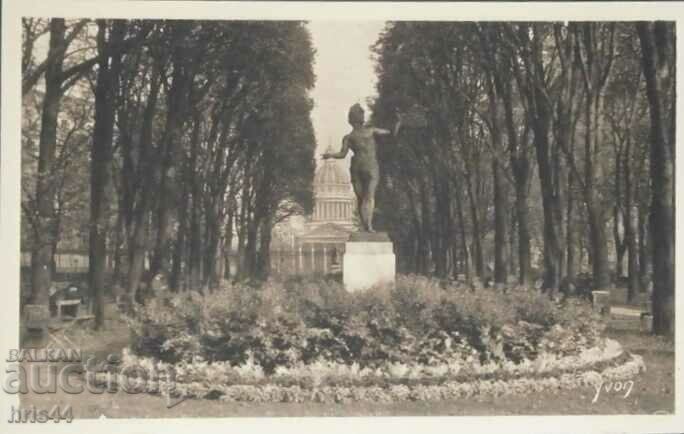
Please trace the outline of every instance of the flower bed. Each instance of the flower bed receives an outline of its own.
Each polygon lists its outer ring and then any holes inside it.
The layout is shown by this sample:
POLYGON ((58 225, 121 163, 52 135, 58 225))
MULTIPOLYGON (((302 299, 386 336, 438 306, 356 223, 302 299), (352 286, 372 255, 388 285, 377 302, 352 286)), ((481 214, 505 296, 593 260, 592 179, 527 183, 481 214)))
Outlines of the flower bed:
MULTIPOLYGON (((236 367, 222 362, 210 363, 202 362, 171 365, 125 352, 121 372, 162 373, 154 378, 146 378, 148 390, 157 390, 176 396, 220 399, 228 401, 261 402, 334 402, 363 401, 386 402, 406 400, 435 400, 465 398, 488 395, 527 394, 546 390, 569 389, 599 385, 603 382, 632 379, 645 369, 641 356, 623 353, 616 341, 609 341, 603 349, 585 351, 579 356, 569 356, 558 358, 551 356, 540 357, 536 363, 524 363, 520 365, 496 364, 465 366, 453 365, 432 367, 389 364, 385 367, 373 369, 322 362, 281 370, 270 376, 265 375, 261 367, 250 362, 236 367), (173 382, 168 381, 170 369, 175 373, 173 382)), ((112 380, 102 373, 99 379, 104 383, 112 380)))
POLYGON ((604 326, 586 303, 572 299, 558 303, 534 291, 516 290, 504 294, 490 289, 473 292, 415 276, 400 277, 395 288, 378 288, 350 295, 336 283, 314 282, 267 283, 261 289, 237 285, 207 296, 183 295, 164 301, 154 301, 138 309, 130 320, 133 337, 131 351, 125 353, 124 365, 167 370, 172 366, 175 373, 175 393, 196 397, 210 397, 241 401, 302 401, 343 402, 353 400, 443 399, 484 394, 524 393, 550 387, 577 387, 612 376, 634 375, 644 368, 640 357, 624 353, 617 342, 600 337, 604 326))

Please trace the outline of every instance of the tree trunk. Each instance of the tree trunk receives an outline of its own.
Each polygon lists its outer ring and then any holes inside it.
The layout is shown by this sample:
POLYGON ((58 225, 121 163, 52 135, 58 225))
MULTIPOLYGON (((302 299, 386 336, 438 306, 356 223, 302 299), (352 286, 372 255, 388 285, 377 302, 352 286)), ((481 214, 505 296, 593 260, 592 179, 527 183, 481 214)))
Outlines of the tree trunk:
POLYGON ((637 222, 637 217, 634 212, 634 189, 632 179, 631 159, 632 155, 631 151, 632 139, 628 138, 625 145, 624 156, 625 203, 625 233, 624 237, 627 251, 627 266, 628 288, 627 296, 628 302, 634 302, 639 289, 638 261, 637 232, 636 226, 637 222))
POLYGON ((630 303, 634 301, 639 290, 638 256, 638 252, 635 229, 635 217, 633 213, 631 204, 630 202, 626 210, 626 229, 625 236, 627 248, 628 264, 628 294, 627 296, 630 303))
MULTIPOLYGON (((625 232, 627 224, 624 216, 621 210, 623 207, 621 189, 619 185, 622 181, 618 175, 616 175, 615 184, 616 182, 616 202, 617 202, 613 208, 613 235, 615 247, 616 261, 616 267, 615 272, 616 280, 624 276, 624 259, 627 247, 626 240, 626 233, 620 234, 620 222, 622 218, 622 228, 625 232)), ((621 155, 618 155, 617 159, 621 159, 621 155)))
POLYGON ((200 291, 201 287, 201 265, 202 251, 201 230, 200 213, 199 195, 198 188, 193 184, 192 207, 190 210, 190 247, 188 267, 189 269, 189 286, 191 290, 200 291))
POLYGON ((578 23, 573 30, 578 35, 576 49, 576 59, 582 72, 584 94, 584 118, 585 122, 584 143, 584 195, 589 221, 593 285, 594 289, 603 289, 610 286, 610 273, 608 262, 607 238, 605 232, 605 207, 602 195, 596 186, 596 180, 601 179, 602 159, 600 153, 603 129, 603 110, 604 92, 612 67, 615 48, 615 23, 578 23), (604 36, 601 30, 609 30, 609 37, 604 36))
POLYGON ((646 86, 651 124, 650 139, 650 159, 651 195, 650 226, 652 238, 653 260, 653 330, 655 334, 674 336, 674 223, 673 218, 674 206, 673 202, 674 186, 674 157, 673 153, 674 125, 667 120, 668 113, 674 113, 674 93, 668 94, 674 78, 670 77, 669 62, 673 62, 673 39, 669 33, 670 24, 662 22, 654 23, 639 22, 637 26, 642 50, 642 63, 646 86))
POLYGON ((64 59, 63 55, 56 55, 63 47, 65 43, 65 23, 64 19, 55 18, 50 20, 50 38, 48 52, 49 61, 45 73, 45 92, 44 96, 39 145, 38 175, 36 193, 37 214, 36 219, 38 228, 32 255, 32 269, 31 273, 32 291, 31 299, 34 304, 48 305, 49 295, 48 291, 52 281, 53 235, 52 226, 55 218, 54 207, 55 194, 53 174, 56 150, 58 119, 60 109, 62 93, 62 81, 61 77, 64 59))
POLYGON ((420 198, 422 220, 421 235, 422 245, 419 254, 419 258, 421 261, 421 266, 420 273, 425 274, 429 274, 431 271, 431 255, 432 247, 431 242, 433 227, 430 203, 429 189, 423 183, 420 198))
POLYGON ((445 177, 433 172, 433 187, 435 200, 434 207, 434 211, 435 221, 433 227, 433 244, 434 246, 433 259, 435 267, 435 275, 440 278, 446 278, 448 270, 448 251, 451 244, 450 213, 450 196, 448 187, 448 183, 442 181, 445 177))
POLYGON ((638 242, 639 258, 639 278, 640 288, 644 291, 649 285, 651 280, 652 268, 651 254, 652 252, 649 229, 648 216, 648 207, 644 206, 640 206, 638 212, 638 224, 639 238, 638 242))
POLYGON ((188 223, 187 222, 187 210, 189 206, 189 191, 188 184, 186 181, 183 185, 183 191, 181 197, 181 203, 179 209, 178 224, 178 233, 174 249, 172 269, 169 285, 171 290, 176 291, 180 290, 180 284, 183 265, 183 258, 185 257, 186 237, 188 223))
POLYGON ((566 276, 570 282, 574 282, 577 272, 577 239, 574 213, 575 209, 574 186, 574 176, 572 171, 568 171, 568 187, 566 215, 566 276))
POLYGON ((586 97, 584 115, 585 113, 585 124, 584 162, 585 166, 584 183, 584 196, 589 226, 589 238, 594 289, 604 289, 610 286, 610 274, 608 264, 607 238, 605 232, 605 217, 602 202, 594 182, 599 177, 598 168, 600 162, 596 156, 597 139, 600 128, 598 109, 600 97, 590 92, 586 97))
POLYGON ((225 229, 225 235, 224 258, 225 262, 224 269, 224 278, 229 280, 231 276, 230 265, 230 259, 232 252, 232 246, 234 235, 233 236, 234 220, 234 209, 230 208, 228 211, 228 216, 227 223, 225 229))
MULTIPOLYGON (((114 256, 113 260, 114 264, 113 277, 112 281, 113 281, 115 285, 123 286, 124 278, 124 272, 127 262, 127 255, 125 254, 124 247, 126 236, 124 232, 124 224, 122 212, 118 212, 116 218, 114 240, 114 256)), ((120 201, 118 205, 121 205, 120 201)))
POLYGON ((270 255, 270 247, 272 235, 272 216, 270 215, 263 219, 260 230, 258 258, 257 259, 257 267, 256 274, 258 278, 264 280, 269 277, 271 270, 270 264, 271 260, 270 255))
POLYGON ((218 210, 218 205, 210 202, 205 208, 205 214, 206 222, 205 231, 206 249, 204 253, 204 285, 212 291, 218 287, 219 280, 220 276, 217 276, 217 267, 221 250, 221 245, 220 234, 222 227, 218 210))
POLYGON ((113 24, 107 36, 109 26, 105 20, 97 20, 98 30, 97 38, 98 54, 102 59, 99 63, 95 96, 95 120, 91 153, 90 224, 89 240, 90 250, 89 274, 91 294, 94 294, 94 305, 95 325, 98 330, 104 326, 104 294, 107 251, 107 235, 109 228, 109 208, 110 198, 106 196, 111 187, 110 171, 113 157, 112 152, 116 101, 115 94, 121 69, 121 54, 111 57, 111 67, 109 53, 111 47, 121 43, 126 29, 120 21, 113 24))
POLYGON ((409 201, 409 207, 412 213, 412 222, 413 228, 410 239, 411 240, 410 247, 411 252, 409 256, 410 258, 410 262, 409 269, 414 273, 421 273, 421 258, 422 246, 421 221, 420 210, 414 195, 412 187, 410 185, 406 185, 407 196, 409 201))
POLYGON ((133 211, 132 225, 134 229, 129 244, 131 251, 127 282, 127 292, 135 299, 145 267, 145 258, 147 254, 147 245, 149 216, 156 187, 155 176, 156 166, 153 156, 152 142, 154 117, 161 84, 163 59, 155 59, 152 75, 152 82, 143 115, 140 137, 140 143, 141 147, 139 169, 136 174, 140 179, 141 192, 139 202, 133 211))
POLYGON ((463 196, 462 189, 455 187, 453 189, 455 193, 455 198, 456 216, 458 220, 457 225, 458 226, 459 240, 458 246, 460 263, 461 263, 461 269, 457 271, 465 275, 466 281, 470 282, 470 268, 467 245, 467 235, 465 223, 465 217, 463 209, 463 196))
POLYGON ((605 221, 601 207, 594 202, 588 203, 592 199, 588 199, 587 209, 589 224, 591 253, 592 267, 594 286, 595 289, 604 289, 610 287, 610 277, 608 263, 608 255, 607 242, 605 232, 605 221))
POLYGON ((560 261, 560 247, 556 225, 555 209, 556 204, 555 193, 553 186, 553 173, 550 155, 549 133, 550 115, 544 102, 540 102, 536 116, 530 121, 534 132, 534 138, 542 196, 543 214, 544 219, 543 228, 544 250, 544 268, 543 289, 548 291, 557 289, 559 285, 560 261))
POLYGON ((562 202, 563 204, 563 188, 562 181, 564 178, 564 166, 561 162, 561 151, 558 141, 554 141, 552 146, 553 184, 553 207, 554 225, 556 229, 556 234, 558 245, 558 280, 559 284, 566 271, 565 268, 565 241, 563 213, 562 202))
POLYGON ((260 223, 255 216, 252 220, 250 220, 247 226, 246 241, 244 253, 245 257, 245 268, 243 271, 243 278, 252 277, 256 276, 257 250, 257 241, 258 229, 260 223))
MULTIPOLYGON (((542 290, 551 292, 559 287, 562 255, 557 224, 557 219, 559 203, 555 183, 557 176, 554 172, 556 154, 551 148, 549 137, 552 119, 551 104, 547 96, 546 89, 547 85, 539 72, 544 70, 544 59, 541 39, 538 35, 539 25, 533 24, 530 29, 535 37, 527 41, 531 46, 529 56, 525 61, 525 68, 532 81, 528 82, 518 77, 518 84, 524 92, 529 104, 528 120, 533 133, 533 139, 536 155, 542 199, 543 215, 543 252, 544 268, 542 290)), ((529 38, 529 32, 522 37, 529 38)))
POLYGON ((238 234, 237 245, 237 258, 235 279, 243 279, 245 274, 245 250, 246 234, 247 230, 246 225, 246 210, 242 206, 239 222, 237 236, 238 234))
POLYGON ((189 217, 189 251, 187 267, 188 269, 188 280, 187 285, 190 290, 200 291, 201 287, 201 260, 202 256, 201 223, 201 208, 202 204, 201 195, 201 173, 199 172, 198 161, 200 141, 201 117, 199 111, 193 112, 193 129, 191 141, 190 158, 188 164, 187 181, 189 184, 190 200, 189 217))
POLYGON ((157 231, 156 241, 153 259, 151 265, 151 276, 161 273, 168 275, 170 271, 171 232, 172 232, 171 218, 173 190, 177 184, 177 179, 175 167, 176 153, 182 137, 185 118, 189 102, 188 98, 192 77, 189 71, 191 64, 190 54, 184 46, 186 38, 192 28, 190 22, 178 22, 184 24, 174 24, 173 29, 172 43, 174 44, 172 58, 173 69, 172 81, 167 98, 167 115, 162 146, 161 167, 160 177, 157 231))
POLYGON ((529 225, 528 190, 527 184, 529 175, 525 175, 516 177, 515 187, 516 193, 516 201, 515 205, 518 234, 518 254, 519 268, 518 281, 520 285, 527 286, 530 282, 531 260, 530 234, 529 225))
POLYGON ((520 285, 527 286, 530 280, 531 262, 529 220, 528 197, 528 186, 530 171, 527 149, 526 137, 519 139, 514 118, 512 96, 512 78, 499 77, 500 89, 499 94, 503 102, 505 127, 508 139, 508 148, 510 163, 514 180, 515 196, 515 217, 517 225, 518 253, 518 281, 520 285))
POLYGON ((481 243, 481 239, 480 220, 478 214, 478 204, 475 199, 473 189, 471 175, 466 173, 466 181, 467 185, 466 188, 469 200, 472 227, 473 231, 472 235, 473 245, 473 249, 472 253, 476 276, 482 279, 484 276, 484 261, 481 243))
POLYGON ((507 196, 504 176, 501 172, 502 169, 499 164, 497 159, 494 159, 492 163, 494 187, 495 236, 494 245, 495 264, 494 271, 494 281, 498 284, 502 285, 506 283, 507 273, 507 267, 505 251, 506 249, 506 230, 507 196))

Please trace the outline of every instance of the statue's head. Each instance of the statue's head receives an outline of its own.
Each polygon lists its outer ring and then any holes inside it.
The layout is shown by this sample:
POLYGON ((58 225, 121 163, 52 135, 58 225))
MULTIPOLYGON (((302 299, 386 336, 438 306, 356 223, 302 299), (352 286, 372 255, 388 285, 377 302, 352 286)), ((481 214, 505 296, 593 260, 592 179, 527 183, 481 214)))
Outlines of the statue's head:
POLYGON ((364 111, 360 104, 356 103, 349 109, 348 117, 348 121, 350 125, 355 126, 360 126, 364 124, 364 111))

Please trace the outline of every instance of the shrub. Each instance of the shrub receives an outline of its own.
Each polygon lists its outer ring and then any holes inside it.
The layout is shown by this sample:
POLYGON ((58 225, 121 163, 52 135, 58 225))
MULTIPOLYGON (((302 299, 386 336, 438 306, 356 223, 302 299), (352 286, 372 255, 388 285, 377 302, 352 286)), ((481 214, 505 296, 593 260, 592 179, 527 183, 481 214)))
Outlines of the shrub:
POLYGON ((299 362, 310 363, 322 360, 370 368, 386 363, 417 363, 435 365, 477 357, 479 362, 509 360, 517 363, 525 359, 534 359, 540 351, 572 354, 597 343, 603 326, 587 303, 575 300, 558 303, 536 291, 518 290, 503 293, 490 289, 473 291, 417 276, 399 276, 394 288, 380 287, 357 293, 348 293, 337 281, 293 280, 284 283, 269 281, 258 287, 234 284, 206 296, 179 294, 167 302, 156 300, 137 308, 131 319, 134 353, 170 362, 195 360, 224 361, 240 366, 250 360, 262 367, 268 375, 279 367, 290 367, 299 362))

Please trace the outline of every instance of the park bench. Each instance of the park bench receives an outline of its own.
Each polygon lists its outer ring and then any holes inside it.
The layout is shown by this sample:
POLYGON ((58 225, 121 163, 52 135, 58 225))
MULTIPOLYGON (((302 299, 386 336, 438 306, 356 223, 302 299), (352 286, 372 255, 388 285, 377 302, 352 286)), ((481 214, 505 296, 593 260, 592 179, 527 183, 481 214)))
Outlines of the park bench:
POLYGON ((81 300, 76 299, 72 300, 56 300, 57 312, 57 318, 61 320, 66 316, 73 318, 78 317, 81 304, 81 300))

